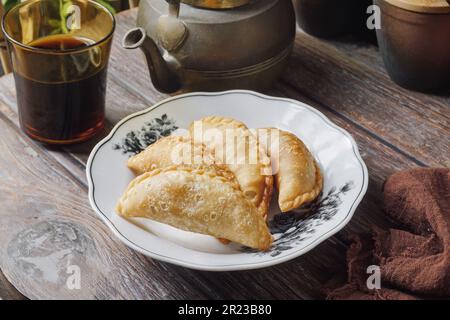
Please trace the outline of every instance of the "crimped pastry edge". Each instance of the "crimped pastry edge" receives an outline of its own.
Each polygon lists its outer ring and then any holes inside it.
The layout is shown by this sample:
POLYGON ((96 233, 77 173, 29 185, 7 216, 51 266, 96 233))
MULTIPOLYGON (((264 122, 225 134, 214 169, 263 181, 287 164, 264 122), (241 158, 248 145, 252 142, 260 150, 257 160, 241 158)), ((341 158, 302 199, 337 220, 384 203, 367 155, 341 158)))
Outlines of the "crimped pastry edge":
MULTIPOLYGON (((248 127, 242 122, 238 120, 228 117, 216 116, 208 116, 201 119, 195 121, 190 125, 189 130, 192 137, 192 133, 193 127, 196 122, 203 122, 209 125, 218 125, 226 127, 227 126, 233 126, 238 129, 248 130, 252 134, 248 127)), ((274 183, 274 179, 273 175, 266 175, 264 181, 265 185, 262 198, 258 206, 256 207, 258 212, 267 220, 268 214, 273 192, 274 183)), ((270 159, 270 157, 264 149, 264 147, 259 143, 257 135, 255 137, 258 149, 262 148, 261 151, 270 159)), ((262 165, 266 169, 271 167, 270 162, 269 165, 262 165)))
POLYGON ((274 179, 272 175, 268 176, 265 176, 265 186, 262 199, 260 204, 257 208, 258 211, 264 218, 267 221, 271 201, 273 193, 274 181, 274 179))
MULTIPOLYGON (((137 175, 144 174, 137 171, 134 167, 134 163, 139 156, 143 153, 150 150, 158 149, 159 145, 163 143, 167 143, 167 140, 171 140, 168 142, 173 144, 178 143, 190 143, 193 147, 198 146, 202 148, 202 152, 204 152, 204 159, 209 160, 209 158, 214 156, 210 154, 206 154, 206 146, 203 144, 197 143, 189 136, 177 136, 173 135, 171 136, 163 137, 159 139, 154 143, 149 146, 144 150, 137 154, 131 157, 127 161, 127 167, 137 175)), ((148 171, 153 171, 159 168, 155 168, 148 171)), ((170 165, 175 167, 175 164, 170 165)), ((201 165, 199 164, 192 164, 195 165, 201 165)), ((188 163, 184 165, 189 165, 188 163)), ((142 171, 144 170, 139 170, 142 171)))
MULTIPOLYGON (((207 175, 209 178, 216 179, 231 186, 235 191, 242 192, 241 188, 234 175, 226 166, 218 165, 200 166, 178 165, 157 169, 143 174, 135 178, 129 185, 123 195, 120 199, 116 207, 116 211, 120 216, 127 217, 122 213, 121 204, 128 199, 129 192, 137 185, 148 179, 163 173, 180 171, 189 172, 201 175, 207 175), (212 168, 215 170, 210 170, 212 168)), ((273 241, 273 236, 268 228, 269 237, 266 239, 259 239, 261 247, 259 250, 264 251, 269 249, 273 241)), ((218 238, 225 244, 230 240, 218 238)), ((264 224, 267 229, 267 225, 264 222, 264 224)), ((242 194, 243 198, 247 198, 242 194)), ((251 201, 247 200, 252 205, 251 201)))
POLYGON ((282 212, 287 212, 298 208, 304 204, 311 202, 317 198, 323 188, 323 176, 320 168, 314 158, 314 163, 316 174, 316 179, 315 188, 308 193, 304 193, 289 201, 284 201, 283 204, 279 204, 282 212))
POLYGON ((194 173, 200 175, 206 175, 211 178, 218 178, 224 182, 230 183, 235 190, 242 191, 239 184, 236 179, 234 175, 226 166, 213 164, 215 165, 173 165, 168 167, 156 169, 152 171, 144 173, 134 180, 138 180, 139 183, 149 178, 157 175, 163 173, 173 171, 182 171, 194 173))
POLYGON ((116 210, 121 216, 121 206, 122 202, 126 200, 128 196, 129 191, 142 182, 150 178, 166 172, 177 171, 182 171, 194 173, 201 175, 205 174, 209 177, 213 179, 218 179, 225 183, 227 183, 235 190, 242 192, 241 188, 234 175, 227 167, 218 165, 211 165, 205 166, 199 165, 195 166, 185 165, 175 165, 163 168, 159 168, 142 174, 135 178, 128 186, 116 206, 116 210), (213 168, 213 170, 209 169, 213 168))
POLYGON ((197 122, 203 122, 208 123, 213 125, 220 124, 231 125, 237 128, 247 129, 248 131, 248 127, 242 122, 238 120, 232 118, 219 116, 208 116, 199 120, 193 121, 191 125, 190 126, 189 131, 192 131, 193 125, 197 122))

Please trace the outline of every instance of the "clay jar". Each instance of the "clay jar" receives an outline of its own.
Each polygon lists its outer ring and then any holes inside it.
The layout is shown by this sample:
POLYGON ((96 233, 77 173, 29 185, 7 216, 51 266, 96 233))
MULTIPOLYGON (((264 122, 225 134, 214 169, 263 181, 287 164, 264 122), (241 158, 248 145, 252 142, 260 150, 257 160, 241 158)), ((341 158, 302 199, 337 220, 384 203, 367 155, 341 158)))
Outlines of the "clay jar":
POLYGON ((421 3, 416 0, 377 0, 373 2, 381 8, 381 29, 376 31, 381 53, 388 72, 393 81, 402 86, 410 89, 428 92, 444 90, 450 88, 450 4, 445 0, 425 0, 421 3))

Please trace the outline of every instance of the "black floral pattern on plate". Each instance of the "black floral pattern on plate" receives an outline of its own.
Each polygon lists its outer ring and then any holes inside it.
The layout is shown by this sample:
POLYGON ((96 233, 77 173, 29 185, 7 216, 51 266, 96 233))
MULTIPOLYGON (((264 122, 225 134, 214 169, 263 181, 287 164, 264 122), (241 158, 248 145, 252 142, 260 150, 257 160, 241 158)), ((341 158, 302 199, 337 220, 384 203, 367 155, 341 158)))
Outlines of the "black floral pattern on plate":
POLYGON ((160 138, 169 136, 178 129, 175 122, 172 118, 169 118, 167 114, 163 114, 160 118, 154 118, 149 122, 145 123, 143 127, 139 130, 135 131, 130 131, 122 141, 121 143, 114 144, 113 147, 114 150, 121 150, 123 154, 135 155, 141 152, 146 148, 160 139, 160 138))
POLYGON ((274 241, 272 246, 268 251, 262 252, 246 247, 241 247, 241 252, 254 254, 262 256, 268 254, 274 258, 284 252, 293 248, 312 236, 316 231, 317 227, 330 220, 336 215, 342 202, 341 197, 354 187, 354 181, 349 181, 339 189, 335 187, 331 188, 326 195, 321 195, 318 200, 307 207, 297 211, 293 211, 289 213, 281 213, 276 215, 269 223, 269 227, 274 237, 274 241))

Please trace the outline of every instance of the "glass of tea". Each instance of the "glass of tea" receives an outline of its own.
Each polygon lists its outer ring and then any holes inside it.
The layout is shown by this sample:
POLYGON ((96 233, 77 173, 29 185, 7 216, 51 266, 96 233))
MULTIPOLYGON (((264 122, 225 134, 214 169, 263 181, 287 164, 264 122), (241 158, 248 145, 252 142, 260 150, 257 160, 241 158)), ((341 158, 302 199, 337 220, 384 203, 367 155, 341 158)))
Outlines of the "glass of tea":
POLYGON ((15 78, 20 122, 23 131, 33 139, 50 144, 70 144, 88 140, 104 127, 106 83, 108 62, 115 25, 114 17, 107 8, 96 2, 88 0, 30 0, 14 7, 3 16, 2 27, 7 41, 15 78))

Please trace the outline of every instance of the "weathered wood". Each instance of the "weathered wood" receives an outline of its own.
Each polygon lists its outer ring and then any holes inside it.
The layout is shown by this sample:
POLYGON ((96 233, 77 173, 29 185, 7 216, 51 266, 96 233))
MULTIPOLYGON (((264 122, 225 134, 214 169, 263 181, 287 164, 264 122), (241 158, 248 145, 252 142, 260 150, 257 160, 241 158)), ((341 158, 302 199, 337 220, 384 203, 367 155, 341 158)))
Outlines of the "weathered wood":
MULTIPOLYGON (((1 167, 9 169, 1 171, 0 201, 2 205, 2 223, 0 227, 0 261, 2 270, 15 287, 30 298, 46 299, 59 298, 65 299, 94 298, 121 299, 141 298, 148 299, 205 298, 200 281, 195 288, 183 278, 167 270, 167 266, 148 259, 121 244, 90 208, 86 195, 86 190, 80 187, 60 164, 43 153, 39 147, 18 131, 16 126, 1 114, 0 119, 0 146, 2 150, 1 167), (72 290, 65 284, 69 278, 70 266, 79 266, 81 273, 81 290, 72 290)), ((186 270, 184 275, 188 275, 190 271, 186 270)))
MULTIPOLYGON (((0 265, 16 287, 30 298, 66 297, 71 298, 211 298, 215 299, 228 298, 257 299, 320 298, 324 284, 334 276, 334 268, 345 263, 345 233, 367 231, 373 225, 388 226, 380 207, 380 191, 385 178, 392 172, 421 164, 432 165, 438 162, 409 147, 413 142, 407 141, 400 144, 392 133, 381 130, 385 124, 371 123, 380 118, 375 113, 357 109, 356 103, 345 106, 357 90, 366 92, 352 77, 363 83, 387 78, 378 65, 371 69, 370 62, 377 59, 373 49, 360 50, 352 56, 346 53, 351 51, 347 46, 324 42, 300 34, 293 60, 284 81, 279 83, 269 94, 289 97, 311 104, 353 135, 357 141, 370 173, 369 192, 348 227, 337 236, 331 238, 309 253, 288 263, 268 269, 244 272, 213 273, 194 271, 150 260, 128 249, 118 241, 89 208, 86 198, 85 162, 90 151, 100 137, 84 144, 65 148, 45 148, 19 133, 13 80, 11 76, 0 79, 0 146, 6 157, 0 160, 0 168, 8 168, 7 172, 0 171, 0 176, 8 181, 1 188, 0 200, 6 204, 2 219, 0 242, 9 244, 0 252, 0 265), (60 263, 68 257, 86 271, 89 283, 77 292, 67 291, 62 283, 68 277, 60 263), (69 248, 65 257, 48 258, 45 254, 62 252, 53 242, 44 241, 43 247, 35 248, 24 230, 43 234, 41 238, 53 236, 60 241, 63 249, 69 248), (333 97, 323 97, 328 91, 312 86, 318 83, 319 77, 313 73, 321 68, 321 64, 343 71, 341 75, 332 71, 332 76, 324 75, 333 97), (44 277, 29 278, 26 273, 34 271, 38 262, 60 271, 56 278, 57 286, 44 277), (17 242, 21 239, 24 246, 31 246, 32 257, 24 257, 17 242), (30 261, 35 268, 26 269, 22 266, 30 261), (350 85, 341 84, 350 80, 356 91, 350 91, 350 85), (80 241, 73 240, 68 235, 77 235, 80 241), (306 76, 294 74, 296 69, 306 76), (317 50, 319 54, 313 55, 311 50, 317 50), (363 75, 368 72, 368 81, 363 75), (80 254, 77 250, 83 251, 88 254, 80 254), (339 85, 346 90, 339 91, 339 85)), ((108 86, 107 109, 107 127, 104 134, 119 120, 130 113, 140 110, 166 97, 153 89, 141 52, 120 49, 119 41, 126 29, 134 26, 135 10, 119 14, 116 35, 112 52, 108 86)), ((417 103, 421 109, 416 113, 417 123, 442 127, 446 98, 411 94, 407 103, 417 103), (425 110, 423 101, 433 101, 432 111, 425 110), (439 119, 426 119, 430 112, 439 119)), ((403 122, 414 114, 408 106, 408 117, 399 119, 402 125, 394 133, 412 129, 403 122)), ((390 88, 382 87, 381 93, 372 93, 371 98, 381 101, 390 88)), ((402 97, 406 94, 394 88, 393 92, 402 97)), ((444 150, 443 155, 449 158, 449 152, 444 150)), ((379 105, 374 105, 375 110, 382 110, 379 105)))
MULTIPOLYGON (((224 295, 229 297, 233 296, 237 298, 268 298, 272 297, 281 298, 308 298, 320 296, 321 280, 326 281, 329 277, 325 272, 324 266, 336 264, 336 260, 343 256, 344 248, 342 244, 332 246, 324 245, 328 248, 323 255, 323 259, 311 264, 306 258, 304 262, 295 264, 295 270, 291 271, 287 270, 282 272, 275 270, 269 271, 265 270, 245 273, 244 274, 234 273, 229 273, 220 275, 205 273, 197 273, 209 283, 215 283, 219 278, 221 282, 227 283, 228 290, 221 290, 218 288, 210 289, 219 297, 224 295), (290 273, 294 273, 302 285, 291 290, 285 288, 289 286, 289 281, 282 275, 290 273), (313 276, 308 273, 307 269, 322 270, 321 275, 325 277, 317 277, 312 281, 313 276), (262 290, 256 279, 260 280, 265 284, 263 287, 268 289, 262 290), (245 283, 248 290, 241 288, 245 283), (247 285, 254 283, 253 287, 247 285), (299 274, 299 270, 303 270, 299 274)), ((138 98, 120 90, 121 87, 115 85, 114 76, 111 76, 108 103, 108 118, 111 123, 117 121, 128 113, 143 109, 142 100, 138 98), (127 110, 128 105, 133 110, 127 110)), ((69 160, 65 159, 66 154, 58 150, 53 150, 43 149, 42 152, 62 163, 65 168, 69 170, 71 175, 77 176, 81 182, 84 177, 84 173, 74 171, 67 163, 71 164, 69 160)), ((75 158, 81 162, 85 160, 92 146, 82 145, 71 147, 70 149, 75 158)), ((2 98, 10 103, 14 104, 15 99, 14 94, 14 89, 11 76, 9 78, 9 85, 4 87, 10 88, 2 92, 2 98)), ((17 127, 18 119, 16 113, 12 111, 3 110, 3 114, 8 114, 9 118, 17 127)), ((198 281, 192 276, 194 285, 199 286, 198 281)), ((178 267, 168 266, 166 267, 171 268, 176 272, 178 267)), ((182 275, 186 278, 186 272, 182 268, 182 275)), ((41 148, 38 143, 36 148, 41 148)), ((155 102, 154 97, 151 102, 155 102)), ((192 298, 192 296, 187 296, 187 298, 192 298)), ((112 70, 111 74, 115 74, 112 70)))
MULTIPOLYGON (((248 273, 231 273, 220 275, 195 272, 208 282, 208 287, 219 278, 221 282, 227 283, 228 290, 223 290, 219 291, 219 288, 213 290, 216 296, 226 295, 230 297, 233 296, 237 298, 293 298, 311 298, 320 296, 320 287, 328 278, 324 267, 336 264, 336 260, 343 256, 344 248, 341 243, 336 246, 324 245, 327 249, 323 254, 323 258, 313 264, 305 258, 304 262, 295 264, 296 276, 303 285, 297 288, 294 287, 295 292, 285 288, 289 287, 289 282, 284 278, 283 274, 292 273, 292 270, 280 271, 287 267, 283 266, 280 270, 273 270, 269 271, 265 270, 248 273), (312 282, 312 275, 307 270, 309 269, 318 270, 322 269, 322 277, 317 277, 312 282), (270 285, 264 286, 271 290, 262 290, 256 279, 263 279, 262 283, 270 283, 270 285), (240 287, 244 284, 247 284, 247 291, 240 287), (249 286, 248 283, 253 283, 254 287, 249 286), (303 270, 300 274, 297 270, 303 270)), ((109 91, 108 116, 110 121, 117 121, 129 113, 143 108, 142 101, 137 98, 120 90, 120 87, 116 87, 113 79, 110 83, 113 88, 109 91), (136 109, 126 110, 125 103, 129 104, 136 109), (127 99, 123 102, 121 99, 127 99), (133 101, 132 105, 129 101, 133 101)), ((73 165, 74 161, 67 158, 67 154, 58 148, 50 149, 46 148, 42 149, 40 144, 30 141, 28 142, 34 145, 39 151, 45 154, 49 157, 53 157, 61 164, 65 167, 69 176, 84 184, 84 188, 87 189, 84 174, 84 163, 80 170, 74 170, 73 165)), ((72 156, 79 161, 85 161, 89 151, 93 146, 82 145, 71 147, 72 156), (80 150, 78 154, 76 150, 80 150)), ((18 118, 16 112, 0 104, 0 111, 16 126, 18 126, 18 118)), ((172 273, 179 273, 182 277, 186 278, 186 270, 167 265, 172 273)), ((7 90, 3 92, 3 97, 10 101, 14 101, 14 97, 6 95, 7 90)), ((198 286, 199 284, 195 277, 191 277, 194 285, 198 286)), ((193 295, 187 295, 186 298, 193 298, 193 295)), ((13 95, 13 90, 9 92, 13 95)))
MULTIPOLYGON (((321 245, 325 249, 318 260, 312 262, 307 257, 291 265, 292 271, 285 265, 277 269, 260 270, 258 271, 225 273, 221 275, 211 273, 191 271, 166 264, 162 264, 173 274, 192 282, 194 287, 202 286, 202 282, 197 279, 198 276, 206 282, 203 286, 211 291, 207 298, 221 298, 226 297, 263 299, 270 298, 286 299, 291 298, 309 298, 321 296, 320 288, 327 279, 326 266, 333 265, 343 257, 344 246, 340 243, 321 245), (301 287, 292 287, 283 275, 294 273, 298 282, 303 283, 301 287), (213 288, 212 284, 216 283, 218 279, 226 285, 228 289, 223 291, 221 287, 213 288), (321 277, 313 277, 309 270, 322 270, 321 277), (192 272, 192 277, 186 276, 192 272), (260 283, 266 284, 262 287, 260 283), (301 274, 297 270, 302 270, 301 274), (246 288, 241 288, 244 284, 246 288)), ((27 142, 40 157, 53 158, 67 170, 60 169, 65 176, 86 192, 87 188, 84 181, 84 174, 80 177, 75 177, 76 173, 66 163, 67 159, 62 160, 57 154, 65 154, 57 150, 42 149, 40 144, 30 141, 24 137, 27 142)), ((17 126, 18 122, 16 113, 0 103, 0 111, 7 116, 12 125, 17 126)), ((2 218, 11 233, 19 232, 21 225, 11 225, 7 219, 2 218)), ((71 213, 61 210, 58 214, 58 219, 65 219, 71 213)), ((62 187, 48 181, 50 187, 45 191, 52 193, 52 187, 57 188, 62 187)), ((47 297, 45 292, 40 292, 35 296, 27 293, 28 297, 47 297)), ((13 269, 20 273, 20 269, 16 266, 6 265, 5 270, 13 269)), ((26 278, 14 273, 12 280, 15 284, 18 278, 26 278)), ((33 290, 34 284, 27 283, 28 290, 33 290)), ((184 298, 195 298, 194 294, 187 294, 184 298)), ((97 234, 93 231, 90 236, 96 240, 97 234)), ((16 199, 10 206, 16 205, 21 200, 16 199)), ((64 199, 65 195, 60 195, 62 202, 70 200, 64 199)), ((35 215, 42 209, 37 205, 35 215)), ((12 195, 19 190, 11 190, 12 195)), ((89 215, 94 215, 91 209, 89 215)), ((105 298, 110 293, 106 291, 105 298)), ((128 265, 131 261, 124 261, 128 265)), ((9 164, 0 164, 3 167, 9 164)), ((4 186, 8 189, 12 186, 4 186)), ((158 272, 153 269, 153 273, 158 272)), ((55 170, 55 164, 52 169, 55 170)), ((137 295, 136 297, 144 297, 137 295)))
MULTIPOLYGON (((276 282, 284 285, 286 289, 273 290, 274 288, 272 281, 268 280, 264 281, 272 291, 265 291, 265 297, 293 297, 291 296, 285 296, 295 290, 300 297, 306 298, 319 296, 320 292, 319 288, 321 288, 324 282, 329 276, 327 270, 329 265, 343 264, 343 249, 342 244, 334 245, 324 244, 318 249, 304 257, 304 259, 298 259, 294 262, 280 267, 273 271, 277 276, 275 276, 276 282), (288 280, 283 276, 279 276, 286 274, 294 274, 288 280), (315 264, 309 261, 316 259, 315 264), (301 274, 297 270, 302 270, 301 274), (310 287, 308 291, 305 287, 310 287), (292 285, 293 282, 298 285, 292 285), (322 282, 318 281, 320 278, 322 282)), ((243 275, 234 273, 229 275, 206 274, 202 276, 215 284, 220 278, 220 283, 227 283, 232 289, 220 291, 230 297, 243 298, 246 292, 239 288, 242 282, 247 283, 258 283, 252 278, 245 281, 243 275)), ((17 125, 17 120, 14 112, 10 112, 9 115, 13 120, 17 125)), ((252 272, 256 277, 261 278, 258 272, 252 272)), ((267 279, 274 279, 274 275, 267 275, 267 279)), ((262 274, 267 274, 267 271, 261 271, 262 274)), ((257 287, 252 289, 257 291, 257 287)), ((259 295, 252 294, 256 297, 259 295)))
POLYGON ((0 300, 26 300, 26 297, 21 294, 8 280, 0 270, 0 300))
POLYGON ((295 50, 289 66, 283 77, 284 81, 315 101, 319 102, 344 117, 358 125, 404 154, 417 160, 417 164, 427 164, 435 166, 449 166, 449 150, 448 141, 441 138, 449 135, 450 125, 450 96, 438 99, 433 96, 410 92, 395 85, 380 71, 375 71, 368 66, 354 61, 350 57, 329 45, 308 35, 302 33, 297 36, 295 50))
MULTIPOLYGON (((377 46, 372 43, 360 38, 353 35, 344 35, 335 38, 327 39, 322 39, 318 40, 326 44, 327 44, 343 53, 353 60, 366 65, 372 68, 380 71, 385 73, 385 67, 377 46)), ((299 28, 298 29, 299 33, 303 33, 304 35, 298 35, 301 36, 305 36, 305 33, 299 28)))
MULTIPOLYGON (((315 39, 321 42, 325 50, 333 52, 333 50, 338 50, 345 56, 356 64, 362 64, 369 68, 373 73, 377 73, 379 77, 394 87, 401 89, 402 93, 424 103, 417 108, 418 112, 421 113, 426 112, 429 108, 433 109, 437 106, 447 106, 447 107, 436 111, 448 119, 449 115, 448 107, 450 102, 450 89, 440 94, 425 94, 400 88, 390 79, 386 71, 382 57, 377 46, 366 41, 350 36, 345 36, 335 39, 315 39), (425 106, 425 108, 421 108, 421 106, 425 106)), ((312 38, 299 29, 300 31, 297 37, 298 38, 306 37, 307 39, 312 38)))

